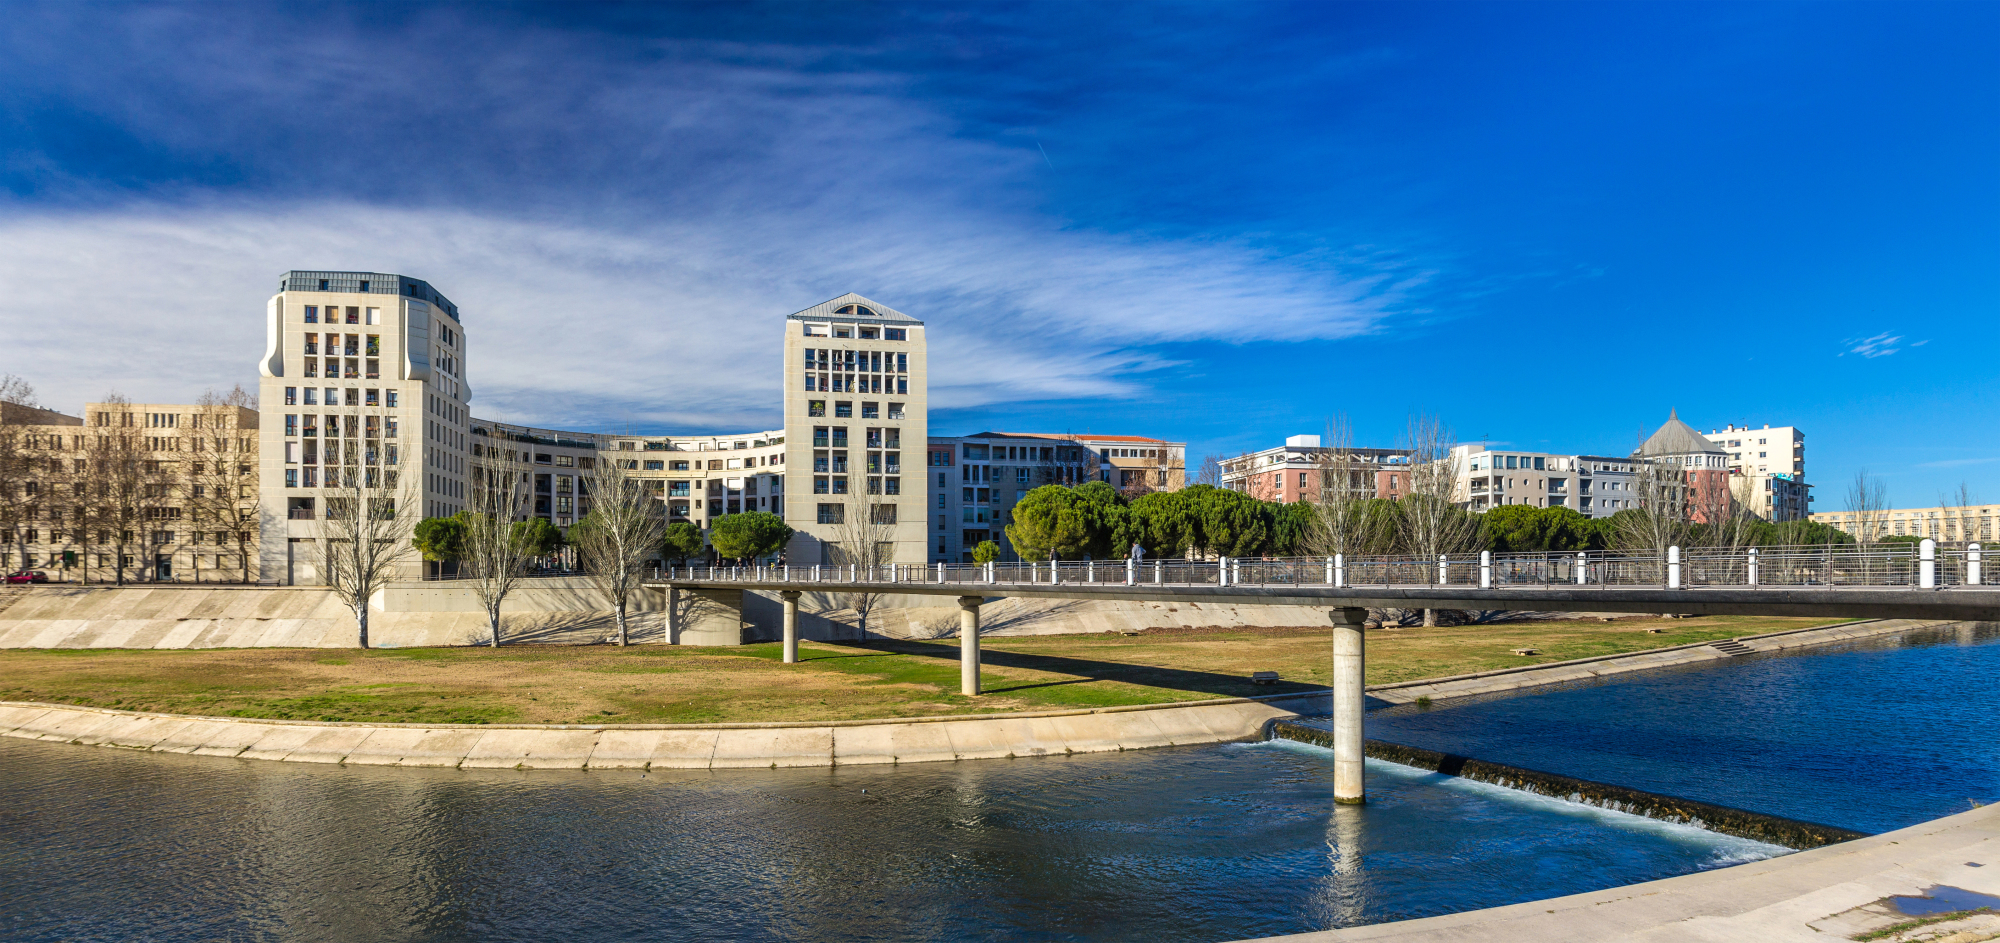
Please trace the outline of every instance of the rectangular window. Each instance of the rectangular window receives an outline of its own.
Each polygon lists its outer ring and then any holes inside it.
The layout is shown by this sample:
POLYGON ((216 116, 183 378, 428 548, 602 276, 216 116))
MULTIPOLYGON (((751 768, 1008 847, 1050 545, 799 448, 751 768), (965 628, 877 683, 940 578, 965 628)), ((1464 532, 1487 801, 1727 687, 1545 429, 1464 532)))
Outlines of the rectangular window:
POLYGON ((896 477, 889 477, 884 479, 884 494, 891 495, 900 495, 900 478, 896 477))
POLYGON ((878 329, 873 327, 863 327, 859 329, 859 337, 862 339, 877 339, 878 329))
POLYGON ((835 418, 852 418, 852 402, 835 402, 835 418))
POLYGON ((298 416, 295 414, 287 414, 284 421, 285 433, 286 436, 297 436, 298 416))
POLYGON ((897 523, 897 504, 878 504, 871 507, 871 513, 872 523, 879 525, 892 525, 897 523))
POLYGON ((664 470, 664 462, 660 460, 648 460, 643 463, 644 470, 664 470))
POLYGON ((292 488, 298 487, 298 482, 299 470, 294 468, 289 468, 285 470, 285 487, 292 488))
POLYGON ((389 408, 396 408, 398 405, 398 393, 394 390, 387 390, 385 396, 385 406, 389 408))
POLYGON ((898 377, 895 382, 895 388, 894 393, 897 395, 908 395, 908 382, 906 378, 898 377))
MULTIPOLYGON (((347 306, 345 310, 347 324, 360 324, 360 312, 358 306, 347 306)), ((366 282, 362 282, 362 290, 366 291, 366 282)))
POLYGON ((906 329, 894 328, 886 328, 884 331, 884 340, 901 341, 908 339, 906 329))
POLYGON ((375 389, 368 389, 364 391, 364 404, 371 407, 379 405, 379 390, 375 389))
POLYGON ((832 427, 832 440, 831 447, 836 448, 845 448, 848 444, 847 427, 832 427))
POLYGON ((384 438, 398 438, 398 419, 392 416, 390 417, 384 417, 384 438))
POLYGON ((825 494, 830 493, 830 479, 823 476, 819 476, 814 478, 814 493, 819 494, 825 494))
POLYGON ((818 504, 818 524, 838 524, 843 523, 843 506, 838 504, 818 504))
POLYGON ((864 402, 862 405, 862 418, 867 419, 874 419, 879 418, 879 404, 874 402, 864 402))
POLYGON ((844 494, 848 493, 848 478, 844 476, 835 476, 832 480, 832 494, 844 494))
POLYGON ((318 306, 314 305, 304 306, 304 323, 318 323, 318 306))
POLYGON ((689 463, 684 460, 680 461, 673 461, 670 465, 670 470, 685 471, 689 470, 689 463))
POLYGON ((296 387, 286 387, 284 394, 284 405, 296 405, 296 387))

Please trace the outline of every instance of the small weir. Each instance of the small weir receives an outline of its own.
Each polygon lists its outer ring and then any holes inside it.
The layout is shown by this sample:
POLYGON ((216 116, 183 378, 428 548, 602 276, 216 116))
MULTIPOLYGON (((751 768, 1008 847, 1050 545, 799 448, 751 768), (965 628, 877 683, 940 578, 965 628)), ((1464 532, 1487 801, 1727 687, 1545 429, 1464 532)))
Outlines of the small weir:
MULTIPOLYGON (((1673 823, 1694 826, 1714 832, 1802 850, 1865 837, 1866 833, 1711 804, 1371 739, 1365 741, 1364 752, 1369 757, 1433 772, 1673 823)), ((1274 721, 1268 728, 1268 737, 1332 748, 1333 734, 1329 730, 1289 721, 1274 721)))

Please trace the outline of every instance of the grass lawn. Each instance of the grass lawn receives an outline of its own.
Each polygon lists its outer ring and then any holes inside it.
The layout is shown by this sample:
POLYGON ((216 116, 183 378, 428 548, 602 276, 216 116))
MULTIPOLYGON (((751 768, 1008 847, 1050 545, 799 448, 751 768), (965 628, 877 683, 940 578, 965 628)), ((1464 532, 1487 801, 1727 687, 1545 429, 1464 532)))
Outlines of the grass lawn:
MULTIPOLYGON (((0 700, 46 702, 205 715, 351 721, 440 723, 685 723, 822 720, 922 716, 1154 703, 1300 691, 1324 687, 1329 681, 1330 628, 1155 630, 1133 637, 1110 634, 983 639, 984 697, 958 696, 957 640, 802 645, 801 665, 784 666, 776 643, 724 648, 519 645, 513 647, 353 650, 245 649, 207 650, 0 650, 0 700), (1277 686, 1252 686, 1247 676, 1263 669, 1281 673, 1277 686)), ((1822 624, 1829 620, 1725 616, 1678 620, 1559 621, 1370 631, 1368 681, 1386 683, 1695 642, 1822 624), (1510 651, 1528 646, 1544 654, 1524 657, 1510 651)))

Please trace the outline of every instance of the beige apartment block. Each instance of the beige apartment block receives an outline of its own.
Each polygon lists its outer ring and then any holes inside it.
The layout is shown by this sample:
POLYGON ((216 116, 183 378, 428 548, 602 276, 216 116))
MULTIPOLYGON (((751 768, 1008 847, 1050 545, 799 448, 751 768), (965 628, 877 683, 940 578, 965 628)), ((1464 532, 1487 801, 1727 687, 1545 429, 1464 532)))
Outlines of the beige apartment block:
MULTIPOLYGON (((267 526, 262 532, 261 563, 264 581, 290 585, 321 584, 328 476, 348 462, 385 488, 406 489, 420 516, 448 516, 464 509, 470 453, 470 391, 465 382, 467 340, 457 307, 425 281, 394 274, 332 271, 290 271, 266 306, 267 345, 259 364, 261 410, 267 416, 260 429, 259 486, 267 526)), ((413 559, 407 569, 414 576, 420 565, 413 559)))
POLYGON ((1765 425, 1761 428, 1738 427, 1732 424, 1719 431, 1712 430, 1703 437, 1728 452, 1730 475, 1751 480, 1749 487, 1736 489, 1745 499, 1750 511, 1763 519, 1774 521, 1800 520, 1810 516, 1812 497, 1806 481, 1805 436, 1797 427, 1765 425))
POLYGON ((1283 445, 1222 460, 1220 470, 1221 486, 1261 500, 1286 503, 1320 499, 1322 476, 1336 466, 1344 466, 1349 477, 1348 492, 1362 498, 1387 497, 1407 489, 1408 449, 1364 448, 1333 449, 1323 446, 1320 435, 1297 435, 1288 437, 1283 445))
POLYGON ((928 560, 923 468, 916 466, 928 443, 925 322, 851 292, 788 316, 784 323, 785 520, 796 532, 787 557, 794 564, 840 564, 852 558, 840 545, 860 538, 891 545, 889 558, 897 564, 923 564, 928 560))
POLYGON ((221 403, 173 404, 109 402, 87 404, 82 417, 0 403, 0 493, 0 573, 25 569, 45 571, 51 579, 102 582, 234 582, 257 579, 255 559, 260 522, 256 469, 260 415, 254 409, 221 403))
POLYGON ((1831 526, 1858 539, 1874 540, 1891 536, 1910 536, 1931 538, 1943 544, 1960 545, 1971 542, 1984 542, 1994 539, 1994 518, 2000 515, 2000 504, 1889 509, 1866 515, 1853 511, 1814 513, 1809 519, 1831 526))

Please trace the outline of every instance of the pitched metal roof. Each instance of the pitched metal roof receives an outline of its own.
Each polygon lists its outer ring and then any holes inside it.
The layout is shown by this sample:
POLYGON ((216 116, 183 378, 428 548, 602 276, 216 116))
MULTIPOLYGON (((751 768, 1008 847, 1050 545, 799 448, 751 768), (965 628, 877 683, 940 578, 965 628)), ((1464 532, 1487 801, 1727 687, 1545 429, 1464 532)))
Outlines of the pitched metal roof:
POLYGON ((920 320, 854 293, 850 292, 793 314, 788 318, 805 319, 823 319, 855 317, 859 320, 876 320, 915 324, 924 324, 920 320), (836 314, 836 310, 851 304, 863 306, 875 312, 873 317, 854 314, 836 314))
POLYGON ((1679 419, 1676 411, 1670 411, 1670 419, 1643 442, 1635 454, 1644 455, 1725 454, 1725 450, 1679 419))

